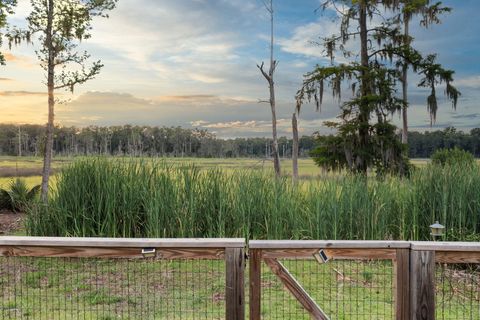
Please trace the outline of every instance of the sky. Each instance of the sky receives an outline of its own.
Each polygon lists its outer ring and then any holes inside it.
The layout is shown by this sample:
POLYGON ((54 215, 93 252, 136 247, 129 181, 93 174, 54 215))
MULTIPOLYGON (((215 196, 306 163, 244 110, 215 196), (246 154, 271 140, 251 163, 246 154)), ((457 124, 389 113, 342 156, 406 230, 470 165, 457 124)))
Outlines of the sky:
MULTIPOLYGON (((173 126, 206 129, 222 138, 261 136, 271 136, 271 115, 269 105, 258 101, 268 98, 268 85, 255 65, 268 60, 269 22, 261 0, 119 0, 117 8, 111 12, 109 19, 96 18, 93 22, 92 38, 82 43, 79 49, 88 51, 94 60, 101 60, 104 66, 100 74, 93 80, 76 88, 74 94, 59 92, 58 97, 63 103, 56 105, 56 123, 64 126, 113 125, 129 124, 134 125, 173 126)), ((411 129, 419 131, 440 129, 451 125, 465 131, 480 125, 480 21, 475 13, 480 9, 480 0, 443 0, 444 4, 453 8, 453 12, 443 17, 443 23, 424 30, 416 23, 412 23, 411 32, 415 39, 414 45, 424 53, 437 53, 439 61, 446 68, 456 70, 454 83, 462 93, 456 112, 440 92, 440 105, 436 123, 432 128, 425 103, 428 92, 415 86, 415 76, 411 76, 409 117, 411 129)), ((325 65, 330 62, 322 55, 322 48, 311 43, 337 32, 339 28, 338 22, 332 20, 330 15, 317 12, 321 0, 275 0, 275 54, 279 63, 276 73, 277 112, 279 136, 291 136, 291 118, 295 108, 295 94, 302 82, 302 76, 317 64, 325 65)), ((2 123, 45 123, 47 118, 45 76, 36 58, 36 43, 2 50, 7 59, 7 66, 0 68, 0 103, 2 123)), ((317 131, 328 132, 322 122, 333 119, 339 114, 339 103, 326 95, 325 104, 318 113, 312 105, 303 105, 298 126, 301 134, 310 134, 317 131)), ((10 18, 10 24, 22 26, 30 10, 30 0, 20 0, 16 14, 10 18)), ((400 115, 393 115, 394 122, 400 126, 400 115)))

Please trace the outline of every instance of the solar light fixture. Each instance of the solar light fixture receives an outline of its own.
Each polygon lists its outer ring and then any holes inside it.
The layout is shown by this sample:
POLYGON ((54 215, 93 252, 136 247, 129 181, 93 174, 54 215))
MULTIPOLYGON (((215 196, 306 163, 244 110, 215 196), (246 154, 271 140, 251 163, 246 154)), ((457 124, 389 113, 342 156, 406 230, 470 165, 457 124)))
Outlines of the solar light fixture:
POLYGON ((149 258, 156 257, 156 249, 154 248, 143 248, 141 252, 144 258, 149 258))
POLYGON ((438 222, 440 221, 436 221, 434 224, 430 225, 431 232, 430 234, 433 238, 435 240, 438 238, 442 237, 444 235, 444 231, 445 227, 438 222))
POLYGON ((313 254, 314 258, 320 263, 322 264, 327 262, 329 261, 329 257, 326 254, 323 249, 320 249, 319 251, 313 254))

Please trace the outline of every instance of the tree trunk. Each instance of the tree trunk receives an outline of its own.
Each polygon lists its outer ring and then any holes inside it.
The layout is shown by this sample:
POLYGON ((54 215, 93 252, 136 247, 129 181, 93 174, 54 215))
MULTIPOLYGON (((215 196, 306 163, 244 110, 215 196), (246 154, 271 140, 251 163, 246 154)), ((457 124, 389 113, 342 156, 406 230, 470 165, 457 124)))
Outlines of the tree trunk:
POLYGON ((54 12, 53 14, 54 5, 53 4, 54 0, 48 0, 47 21, 45 44, 48 50, 47 82, 48 92, 48 120, 46 130, 46 139, 42 174, 41 191, 41 195, 42 201, 46 203, 48 199, 49 180, 51 168, 52 154, 53 142, 54 120, 54 107, 55 103, 54 96, 54 52, 52 38, 52 28, 54 12))
POLYGON ((21 157, 22 155, 22 144, 21 131, 21 127, 19 124, 18 131, 18 157, 21 157))
MULTIPOLYGON (((365 0, 362 0, 360 6, 359 18, 361 49, 361 65, 367 70, 369 66, 368 49, 367 13, 365 0)), ((369 144, 369 134, 368 130, 369 126, 369 118, 370 112, 368 102, 362 101, 360 106, 360 111, 359 118, 360 122, 359 133, 359 150, 365 154, 369 144)), ((368 79, 367 71, 362 71, 361 92, 362 97, 367 97, 371 93, 369 80, 368 79)), ((368 165, 366 160, 363 154, 357 154, 357 160, 355 165, 357 170, 366 174, 367 173, 368 165)))
MULTIPOLYGON (((402 72, 402 85, 403 97, 404 105, 402 109, 402 120, 403 124, 402 135, 402 144, 408 144, 408 110, 407 112, 408 104, 408 65, 406 59, 405 59, 402 72)), ((405 36, 408 37, 409 35, 409 21, 406 16, 404 19, 405 32, 405 36)))
POLYGON ((273 78, 277 63, 274 59, 274 53, 273 55, 274 45, 274 21, 273 0, 270 0, 268 6, 266 2, 264 2, 266 10, 270 13, 271 30, 270 47, 270 65, 268 73, 264 70, 264 63, 262 62, 261 66, 257 65, 262 74, 268 82, 269 86, 270 97, 268 101, 271 107, 272 119, 272 132, 273 140, 271 148, 272 148, 272 152, 265 155, 271 154, 273 157, 274 165, 274 169, 277 177, 281 175, 280 161, 279 156, 278 144, 277 131, 276 108, 274 82, 273 78))
POLYGON ((270 99, 272 118, 272 131, 273 137, 272 150, 274 165, 275 174, 280 177, 281 172, 279 154, 278 148, 277 127, 276 113, 275 98, 274 87, 273 78, 272 81, 270 85, 270 99))
POLYGON ((274 83, 273 77, 276 65, 276 61, 274 59, 274 53, 273 55, 274 47, 274 21, 273 0, 270 0, 270 6, 269 10, 270 14, 271 29, 270 48, 270 61, 269 78, 267 79, 269 83, 270 95, 270 102, 272 117, 272 132, 273 138, 272 149, 274 164, 274 168, 276 176, 280 176, 281 172, 279 155, 278 144, 277 131, 276 108, 275 92, 274 83))
POLYGON ((293 173, 293 177, 294 181, 298 181, 298 160, 299 144, 298 131, 297 118, 296 113, 293 113, 292 120, 293 143, 292 148, 292 157, 293 173))

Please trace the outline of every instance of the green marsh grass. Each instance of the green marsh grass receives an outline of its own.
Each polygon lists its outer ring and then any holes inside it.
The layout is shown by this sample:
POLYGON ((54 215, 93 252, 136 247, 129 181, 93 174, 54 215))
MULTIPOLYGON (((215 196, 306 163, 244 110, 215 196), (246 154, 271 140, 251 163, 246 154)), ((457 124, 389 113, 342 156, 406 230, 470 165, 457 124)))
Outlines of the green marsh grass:
POLYGON ((28 214, 26 225, 30 235, 60 236, 145 237, 241 237, 261 239, 390 239, 427 240, 429 236, 429 225, 436 220, 447 226, 447 239, 464 240, 480 232, 480 167, 445 166, 441 167, 430 165, 416 169, 410 178, 386 177, 382 179, 344 174, 292 183, 289 177, 277 179, 269 171, 244 169, 232 170, 200 168, 190 163, 170 164, 160 160, 88 158, 67 165, 57 175, 48 206, 38 205, 28 214))

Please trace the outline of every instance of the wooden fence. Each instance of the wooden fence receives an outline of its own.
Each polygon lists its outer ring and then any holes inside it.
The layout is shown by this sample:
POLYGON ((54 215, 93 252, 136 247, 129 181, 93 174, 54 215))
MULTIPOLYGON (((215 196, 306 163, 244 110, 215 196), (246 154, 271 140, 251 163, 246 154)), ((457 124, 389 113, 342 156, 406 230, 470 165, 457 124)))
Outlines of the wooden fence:
POLYGON ((78 238, 0 237, 0 319, 77 319, 78 312, 91 313, 94 317, 130 319, 167 319, 171 318, 234 319, 333 319, 337 318, 352 319, 480 319, 480 243, 381 241, 249 241, 247 257, 245 239, 126 239, 78 238), (469 292, 461 294, 454 284, 452 294, 458 294, 453 310, 443 310, 439 295, 449 288, 438 283, 438 267, 453 273, 455 282, 468 277, 468 284, 461 287, 469 292), (248 278, 249 300, 245 298, 245 283, 248 278), (244 273, 248 257, 248 277, 244 273), (126 261, 125 268, 114 267, 126 261), (150 265, 162 265, 157 270, 150 265), (461 266, 469 266, 469 273, 461 266), (57 304, 47 308, 46 303, 57 304), (108 286, 109 281, 118 283, 108 286), (179 261, 186 264, 172 264, 179 261))
MULTIPOLYGON (((284 287, 308 316, 313 319, 369 319, 369 315, 376 319, 391 318, 401 320, 411 319, 424 320, 432 320, 436 318, 435 294, 443 288, 436 288, 435 277, 435 263, 458 266, 458 264, 480 264, 480 243, 381 241, 249 241, 249 301, 250 319, 254 320, 263 318, 304 318, 300 313, 293 313, 291 309, 285 310, 281 303, 267 311, 261 309, 267 305, 266 301, 272 298, 262 293, 263 289, 271 285, 271 280, 267 283, 261 279, 269 272, 273 273, 284 287), (369 313, 359 311, 362 307, 362 303, 371 305, 373 301, 366 301, 356 296, 356 302, 352 299, 343 305, 343 309, 352 308, 348 311, 336 309, 326 310, 305 287, 316 288, 323 286, 328 288, 315 296, 319 298, 329 290, 337 290, 339 286, 332 285, 325 276, 318 277, 318 282, 328 282, 311 285, 310 280, 316 272, 310 267, 301 266, 307 273, 302 280, 296 278, 295 272, 297 268, 291 263, 293 272, 281 261, 295 261, 308 259, 311 266, 316 264, 319 270, 336 261, 357 261, 355 268, 359 271, 358 261, 372 263, 372 261, 384 261, 373 266, 389 269, 387 263, 391 263, 391 286, 385 283, 389 281, 388 272, 383 272, 378 276, 383 283, 383 287, 371 286, 377 293, 383 289, 383 296, 379 298, 381 305, 370 309, 369 313), (392 291, 392 300, 388 302, 388 288, 392 291), (390 305, 392 310, 385 312, 385 305, 390 305), (341 312, 341 314, 330 314, 331 310, 341 312), (262 271, 262 265, 269 268, 262 271), (288 314, 282 317, 281 312, 288 314), (378 314, 379 309, 384 312, 378 314), (280 313, 278 308, 283 308, 280 313)), ((334 282, 341 282, 341 287, 350 284, 356 290, 362 286, 361 293, 368 297, 368 288, 377 276, 374 270, 367 274, 369 279, 357 280, 366 275, 358 272, 349 275, 334 268, 329 272, 336 275, 334 282)), ((480 285, 478 281, 480 273, 480 265, 477 265, 475 271, 476 280, 469 289, 471 294, 468 301, 471 309, 462 308, 461 315, 457 314, 453 319, 480 319, 480 285)), ((321 299, 328 304, 328 299, 321 299)), ((363 270, 370 269, 365 266, 363 270)))
POLYGON ((207 319, 225 318, 233 320, 244 319, 244 257, 245 239, 129 239, 73 238, 9 237, 0 237, 0 298, 2 302, 0 313, 0 319, 105 319, 158 319, 181 318, 188 312, 188 317, 207 319), (149 265, 168 262, 166 261, 182 261, 190 265, 167 265, 154 269, 149 265), (224 278, 223 291, 215 288, 208 292, 204 288, 217 281, 224 278), (214 269, 211 261, 222 261, 223 270, 219 270, 218 263, 214 269), (104 259, 110 262, 107 266, 97 267, 104 259), (203 302, 198 300, 208 300, 205 310, 200 311, 203 302), (127 261, 125 268, 114 268, 123 261, 127 261), (191 261, 208 261, 202 264, 192 265, 191 261), (166 290, 176 291, 175 295, 168 296, 166 290), (109 286, 109 281, 122 283, 109 286), (81 261, 89 259, 95 259, 92 263, 81 261), (129 295, 138 296, 133 302, 129 295), (217 310, 219 305, 223 304, 223 310, 217 310), (154 299, 154 295, 160 295, 159 299, 154 299), (28 295, 22 301, 22 295, 28 295), (148 286, 153 288, 146 292, 148 286), (58 302, 55 294, 60 296, 58 302), (198 283, 200 277, 205 278, 198 283), (75 282, 73 289, 71 282, 75 282), (46 261, 40 259, 52 259, 46 261))

